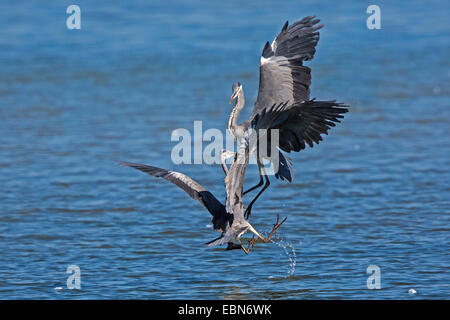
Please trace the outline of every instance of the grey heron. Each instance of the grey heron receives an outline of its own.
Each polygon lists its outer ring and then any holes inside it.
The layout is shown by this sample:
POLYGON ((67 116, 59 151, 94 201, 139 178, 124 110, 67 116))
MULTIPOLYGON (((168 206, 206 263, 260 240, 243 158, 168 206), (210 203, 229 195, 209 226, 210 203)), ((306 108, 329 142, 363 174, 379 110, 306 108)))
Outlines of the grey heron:
POLYGON ((212 246, 227 244, 226 250, 241 249, 247 254, 258 238, 267 243, 273 234, 284 222, 286 218, 280 223, 279 216, 272 230, 266 238, 261 236, 248 221, 244 216, 244 206, 242 202, 242 191, 246 168, 248 164, 248 145, 243 144, 236 154, 225 150, 222 153, 222 162, 226 176, 225 180, 226 192, 226 205, 223 205, 214 195, 188 176, 181 173, 147 165, 128 162, 119 162, 119 164, 136 169, 155 177, 162 178, 174 184, 182 189, 192 198, 199 201, 208 211, 212 216, 213 229, 222 233, 219 237, 207 243, 207 245, 212 246), (247 231, 251 232, 257 237, 250 240, 247 249, 241 244, 233 243, 237 240, 247 231), (228 170, 226 166, 224 159, 234 155, 235 159, 228 170))
MULTIPOLYGON (((348 110, 344 104, 334 101, 318 101, 310 98, 311 69, 303 65, 303 61, 314 59, 315 47, 319 39, 319 30, 324 25, 316 25, 320 20, 310 15, 290 25, 286 21, 281 31, 271 44, 267 42, 263 50, 260 62, 260 77, 258 94, 252 114, 248 120, 239 125, 237 121, 245 102, 243 87, 239 82, 233 84, 230 104, 235 101, 228 123, 228 129, 231 135, 238 141, 251 129, 256 133, 256 142, 260 139, 258 131, 262 129, 266 130, 267 145, 271 140, 271 129, 277 129, 279 134, 278 149, 278 172, 275 173, 275 177, 288 182, 293 182, 293 171, 291 160, 280 151, 297 152, 305 148, 306 144, 313 148, 314 143, 318 144, 322 139, 321 134, 328 134, 328 130, 338 122, 348 110)), ((249 217, 253 205, 258 198, 268 187, 270 182, 263 166, 263 161, 257 146, 256 155, 259 175, 260 179, 258 184, 244 192, 245 194, 265 184, 246 208, 245 217, 249 217)), ((268 160, 272 159, 269 153, 268 160)))

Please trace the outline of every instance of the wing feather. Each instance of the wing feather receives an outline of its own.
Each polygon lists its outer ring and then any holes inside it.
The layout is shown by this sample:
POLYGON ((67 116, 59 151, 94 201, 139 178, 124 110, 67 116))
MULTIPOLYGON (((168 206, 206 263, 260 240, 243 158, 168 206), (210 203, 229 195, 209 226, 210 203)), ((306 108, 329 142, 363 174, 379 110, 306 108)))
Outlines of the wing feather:
POLYGON ((310 16, 298 21, 289 26, 287 21, 280 33, 270 45, 268 41, 263 50, 260 66, 260 79, 258 97, 253 111, 252 118, 266 108, 278 103, 285 102, 291 104, 309 100, 309 89, 311 82, 310 68, 303 66, 303 61, 310 60, 314 57, 315 51, 315 47, 319 39, 319 30, 324 25, 316 25, 320 20, 310 16))
POLYGON ((213 216, 213 220, 214 229, 224 231, 226 227, 225 224, 228 222, 232 223, 233 215, 227 213, 224 205, 216 199, 214 195, 188 176, 178 172, 142 164, 120 161, 120 165, 134 168, 155 177, 162 178, 174 184, 183 190, 192 198, 199 201, 211 214, 213 216))
POLYGON ((279 129, 279 141, 280 149, 287 152, 293 151, 297 152, 305 148, 305 143, 311 147, 323 140, 321 134, 328 134, 328 130, 335 125, 335 122, 339 122, 344 113, 348 112, 348 106, 334 101, 316 101, 312 100, 307 102, 294 105, 278 116, 283 118, 282 122, 273 121, 278 124, 270 128, 275 129, 279 129))

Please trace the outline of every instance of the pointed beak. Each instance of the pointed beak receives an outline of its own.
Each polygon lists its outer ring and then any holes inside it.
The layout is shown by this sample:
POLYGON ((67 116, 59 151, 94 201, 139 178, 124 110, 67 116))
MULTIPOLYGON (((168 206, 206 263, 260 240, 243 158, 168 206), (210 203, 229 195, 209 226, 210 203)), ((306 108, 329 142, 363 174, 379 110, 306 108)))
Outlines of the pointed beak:
POLYGON ((241 90, 242 87, 241 86, 237 88, 236 88, 232 95, 231 96, 230 101, 229 99, 229 104, 231 104, 233 100, 237 98, 238 95, 241 90))
POLYGON ((250 225, 249 226, 249 230, 259 238, 264 241, 266 240, 250 225))
POLYGON ((231 97, 229 101, 229 104, 233 103, 232 102, 236 97, 236 92, 234 92, 231 97))

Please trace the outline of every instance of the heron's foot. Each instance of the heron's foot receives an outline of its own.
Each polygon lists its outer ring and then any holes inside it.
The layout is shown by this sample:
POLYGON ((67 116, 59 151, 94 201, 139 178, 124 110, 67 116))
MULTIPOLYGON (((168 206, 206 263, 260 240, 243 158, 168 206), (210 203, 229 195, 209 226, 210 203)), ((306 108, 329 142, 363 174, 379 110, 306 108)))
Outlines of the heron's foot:
POLYGON ((268 236, 264 239, 264 242, 269 242, 273 234, 277 235, 276 233, 278 228, 286 221, 287 217, 283 219, 283 220, 280 224, 280 217, 278 213, 277 215, 277 219, 275 224, 272 230, 268 236))
POLYGON ((253 235, 252 239, 249 241, 247 249, 242 245, 241 246, 242 250, 247 254, 249 254, 250 250, 250 248, 252 249, 254 248, 254 244, 257 240, 254 235, 253 235))

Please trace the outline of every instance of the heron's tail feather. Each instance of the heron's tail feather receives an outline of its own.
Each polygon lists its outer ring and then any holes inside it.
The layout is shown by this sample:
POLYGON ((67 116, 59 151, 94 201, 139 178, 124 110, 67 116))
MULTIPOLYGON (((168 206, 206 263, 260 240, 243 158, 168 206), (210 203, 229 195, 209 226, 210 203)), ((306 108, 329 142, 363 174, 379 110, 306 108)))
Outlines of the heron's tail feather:
POLYGON ((281 152, 279 152, 279 161, 278 172, 274 174, 276 178, 285 181, 289 182, 289 183, 293 181, 294 177, 294 170, 292 166, 292 159, 286 156, 281 152))

